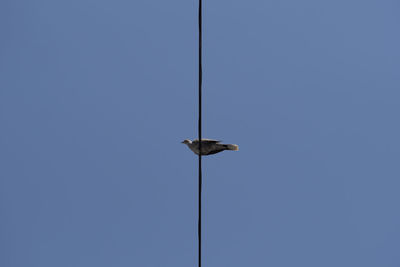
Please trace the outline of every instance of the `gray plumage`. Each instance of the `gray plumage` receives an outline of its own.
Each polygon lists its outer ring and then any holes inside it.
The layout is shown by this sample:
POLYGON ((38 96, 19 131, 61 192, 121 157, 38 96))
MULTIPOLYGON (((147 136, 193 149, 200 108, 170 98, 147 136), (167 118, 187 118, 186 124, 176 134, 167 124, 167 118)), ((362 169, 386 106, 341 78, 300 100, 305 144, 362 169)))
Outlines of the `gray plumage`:
MULTIPOLYGON (((238 146, 234 144, 220 144, 221 141, 209 139, 202 139, 201 147, 202 151, 201 155, 209 155, 218 153, 222 151, 227 150, 238 151, 238 146)), ((192 141, 187 139, 182 142, 182 143, 187 145, 195 154, 199 155, 199 141, 200 140, 196 139, 192 141)))

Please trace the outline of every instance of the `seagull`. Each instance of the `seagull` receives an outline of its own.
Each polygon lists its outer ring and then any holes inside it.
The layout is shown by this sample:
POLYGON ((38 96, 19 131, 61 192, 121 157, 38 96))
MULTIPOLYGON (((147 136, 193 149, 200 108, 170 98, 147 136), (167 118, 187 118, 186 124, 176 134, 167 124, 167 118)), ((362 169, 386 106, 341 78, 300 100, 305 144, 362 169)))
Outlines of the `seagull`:
MULTIPOLYGON (((221 141, 217 140, 207 139, 202 139, 201 147, 202 151, 201 155, 210 155, 218 153, 222 151, 227 150, 237 151, 239 150, 238 145, 232 144, 220 144, 221 141)), ((195 154, 199 155, 199 141, 200 140, 196 139, 192 141, 187 139, 183 141, 180 143, 186 144, 195 154)))

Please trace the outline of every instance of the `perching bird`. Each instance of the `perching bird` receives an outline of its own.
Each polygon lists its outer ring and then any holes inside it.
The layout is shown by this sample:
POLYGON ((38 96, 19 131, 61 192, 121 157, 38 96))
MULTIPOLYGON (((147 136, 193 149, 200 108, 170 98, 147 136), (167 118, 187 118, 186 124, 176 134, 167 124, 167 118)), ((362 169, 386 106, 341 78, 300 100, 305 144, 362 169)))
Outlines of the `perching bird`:
MULTIPOLYGON (((221 141, 209 139, 202 139, 201 146, 202 151, 201 155, 209 155, 218 153, 222 151, 227 150, 237 151, 239 150, 238 145, 232 144, 220 144, 221 141)), ((193 141, 187 139, 183 141, 182 142, 182 143, 187 145, 195 154, 199 155, 199 143, 198 139, 193 140, 193 141)))

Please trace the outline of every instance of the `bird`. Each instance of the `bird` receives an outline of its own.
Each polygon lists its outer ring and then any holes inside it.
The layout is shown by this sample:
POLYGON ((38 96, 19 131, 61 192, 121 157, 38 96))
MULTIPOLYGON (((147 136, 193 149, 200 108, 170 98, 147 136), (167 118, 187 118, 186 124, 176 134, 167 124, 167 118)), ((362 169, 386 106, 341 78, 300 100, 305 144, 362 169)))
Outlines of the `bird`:
MULTIPOLYGON (((205 139, 200 139, 202 140, 201 144, 201 148, 202 152, 201 155, 210 155, 218 153, 223 151, 226 150, 238 151, 239 149, 238 145, 234 144, 220 144, 221 140, 205 139)), ((200 140, 196 139, 192 141, 188 139, 184 139, 186 140, 180 142, 187 145, 189 149, 193 151, 195 154, 199 155, 199 141, 200 140)))

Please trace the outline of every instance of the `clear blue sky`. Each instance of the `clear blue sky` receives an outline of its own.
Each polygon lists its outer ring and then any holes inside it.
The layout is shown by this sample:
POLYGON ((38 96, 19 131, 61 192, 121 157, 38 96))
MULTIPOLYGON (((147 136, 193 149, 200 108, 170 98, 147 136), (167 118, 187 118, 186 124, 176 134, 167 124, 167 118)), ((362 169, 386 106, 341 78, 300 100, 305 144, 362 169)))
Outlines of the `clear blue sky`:
MULTIPOLYGON (((179 141, 197 136, 197 13, 195 1, 48 0, 22 1, 2 0, 0 7, 0 267, 124 267, 195 266, 197 261, 197 158, 179 141)), ((225 152, 204 159, 204 267, 241 267, 245 266, 304 267, 400 267, 400 121, 400 5, 397 0, 205 1, 204 5, 204 136, 240 145, 240 152, 225 152)))

